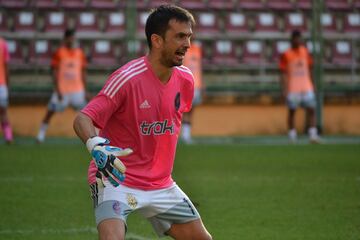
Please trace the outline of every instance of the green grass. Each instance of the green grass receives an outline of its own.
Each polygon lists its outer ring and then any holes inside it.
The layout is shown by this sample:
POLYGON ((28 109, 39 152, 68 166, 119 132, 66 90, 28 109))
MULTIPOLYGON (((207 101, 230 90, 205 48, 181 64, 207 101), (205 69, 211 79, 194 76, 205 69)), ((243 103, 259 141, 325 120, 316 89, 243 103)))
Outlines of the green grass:
MULTIPOLYGON (((215 239, 268 240, 296 239, 304 240, 360 239, 360 144, 332 145, 243 145, 239 144, 221 145, 202 144, 189 146, 179 145, 173 178, 198 206, 199 211, 205 224, 215 239)), ((54 239, 97 239, 91 203, 87 186, 86 175, 89 157, 84 147, 73 139, 70 144, 51 143, 42 145, 24 144, 10 146, 0 145, 0 239, 54 239)), ((128 222, 129 228, 129 235, 127 239, 157 239, 149 223, 136 215, 131 215, 128 222)))

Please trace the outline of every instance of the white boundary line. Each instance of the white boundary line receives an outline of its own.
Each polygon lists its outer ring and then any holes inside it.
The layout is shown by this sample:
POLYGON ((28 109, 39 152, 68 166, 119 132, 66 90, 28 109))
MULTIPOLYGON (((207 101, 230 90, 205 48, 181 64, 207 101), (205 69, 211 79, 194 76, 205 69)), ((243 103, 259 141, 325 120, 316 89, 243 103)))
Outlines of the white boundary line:
MULTIPOLYGON (((90 233, 97 234, 97 229, 94 227, 85 226, 87 227, 74 228, 56 229, 51 228, 39 229, 10 229, 0 230, 0 236, 5 235, 31 235, 35 234, 48 235, 52 235, 69 234, 67 235, 82 233, 90 233)), ((127 233, 126 235, 126 239, 133 240, 153 240, 133 233, 127 233)))

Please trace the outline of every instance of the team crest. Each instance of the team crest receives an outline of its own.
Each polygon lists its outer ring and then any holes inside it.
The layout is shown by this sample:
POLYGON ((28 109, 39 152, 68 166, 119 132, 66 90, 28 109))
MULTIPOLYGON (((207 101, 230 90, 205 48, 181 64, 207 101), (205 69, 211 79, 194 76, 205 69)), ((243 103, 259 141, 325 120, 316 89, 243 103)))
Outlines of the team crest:
POLYGON ((176 95, 174 105, 175 103, 175 107, 176 111, 178 111, 180 107, 180 93, 179 91, 176 95))
POLYGON ((135 209, 138 203, 135 197, 131 194, 127 194, 126 198, 127 198, 128 205, 133 209, 135 209))

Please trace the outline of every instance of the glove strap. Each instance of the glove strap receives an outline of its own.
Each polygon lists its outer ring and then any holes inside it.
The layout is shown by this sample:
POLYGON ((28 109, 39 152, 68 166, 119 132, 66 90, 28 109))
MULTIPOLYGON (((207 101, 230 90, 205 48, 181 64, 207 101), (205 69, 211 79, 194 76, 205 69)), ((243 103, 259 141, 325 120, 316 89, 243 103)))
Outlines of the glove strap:
POLYGON ((89 138, 86 142, 86 146, 89 152, 91 153, 94 147, 101 144, 108 144, 109 142, 109 140, 108 139, 97 136, 89 138))

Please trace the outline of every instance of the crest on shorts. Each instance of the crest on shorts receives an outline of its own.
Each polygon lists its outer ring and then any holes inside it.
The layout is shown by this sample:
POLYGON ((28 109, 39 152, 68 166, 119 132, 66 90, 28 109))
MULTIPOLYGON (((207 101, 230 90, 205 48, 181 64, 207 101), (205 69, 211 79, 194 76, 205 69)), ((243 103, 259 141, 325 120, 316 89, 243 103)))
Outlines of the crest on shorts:
POLYGON ((138 203, 136 199, 133 195, 128 193, 126 197, 128 204, 132 209, 135 209, 138 203))
POLYGON ((119 215, 120 215, 120 209, 121 211, 120 206, 120 202, 119 201, 115 201, 113 204, 113 206, 112 206, 115 213, 119 215))

